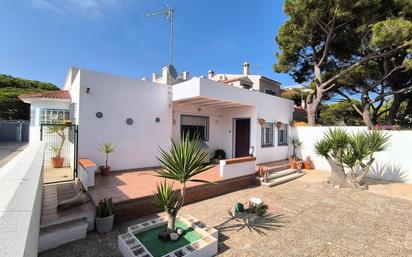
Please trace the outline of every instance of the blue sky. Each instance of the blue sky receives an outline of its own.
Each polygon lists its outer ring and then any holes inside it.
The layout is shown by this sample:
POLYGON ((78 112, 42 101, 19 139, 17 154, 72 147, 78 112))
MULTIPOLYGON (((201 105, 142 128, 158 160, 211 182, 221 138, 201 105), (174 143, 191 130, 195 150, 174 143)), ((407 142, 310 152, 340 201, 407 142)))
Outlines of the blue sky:
MULTIPOLYGON (((133 78, 150 77, 151 72, 160 72, 161 67, 168 63, 168 23, 164 17, 145 18, 144 12, 165 9, 164 0, 3 0, 0 10, 0 28, 2 36, 0 42, 0 73, 26 78, 50 82, 62 87, 70 66, 79 67, 133 78)), ((282 82, 284 86, 296 84, 287 74, 277 74, 272 71, 272 65, 275 61, 274 53, 278 50, 274 39, 278 29, 286 19, 282 9, 283 1, 263 0, 256 1, 244 0, 210 0, 206 1, 190 0, 168 0, 168 4, 175 9, 176 14, 175 19, 174 64, 179 73, 187 69, 194 76, 206 75, 208 70, 212 69, 219 73, 240 73, 243 61, 251 62, 251 73, 261 74, 282 82)))

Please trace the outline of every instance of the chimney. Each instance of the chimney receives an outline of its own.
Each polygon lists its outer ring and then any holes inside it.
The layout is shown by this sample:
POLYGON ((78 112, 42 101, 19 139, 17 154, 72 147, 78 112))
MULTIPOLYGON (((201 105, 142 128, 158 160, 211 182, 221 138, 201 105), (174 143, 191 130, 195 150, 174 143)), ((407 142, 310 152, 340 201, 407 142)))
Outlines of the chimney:
POLYGON ((249 67, 250 67, 249 63, 245 62, 244 64, 243 62, 243 75, 249 75, 250 74, 249 67))
POLYGON ((182 74, 183 81, 184 80, 186 80, 184 81, 189 80, 189 72, 188 71, 184 71, 182 74))
POLYGON ((157 74, 156 73, 152 73, 152 82, 155 82, 158 78, 157 74))
POLYGON ((208 73, 208 79, 209 79, 213 78, 214 74, 215 74, 213 70, 209 70, 208 73))

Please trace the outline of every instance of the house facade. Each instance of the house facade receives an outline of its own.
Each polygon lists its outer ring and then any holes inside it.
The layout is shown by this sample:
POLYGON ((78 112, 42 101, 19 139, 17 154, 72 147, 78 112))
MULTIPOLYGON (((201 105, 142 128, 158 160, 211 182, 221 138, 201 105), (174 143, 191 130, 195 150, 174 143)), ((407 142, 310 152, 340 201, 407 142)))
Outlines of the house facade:
POLYGON ((247 156, 251 154, 256 157, 258 163, 284 159, 288 158, 288 145, 289 123, 292 119, 293 111, 293 102, 258 90, 247 90, 213 79, 197 77, 189 78, 187 71, 179 76, 171 65, 163 69, 161 77, 152 76, 153 81, 132 79, 76 68, 70 68, 63 90, 59 92, 20 96, 22 100, 31 104, 32 116, 30 141, 39 139, 40 123, 61 123, 70 120, 72 124, 78 125, 78 158, 90 158, 99 165, 104 163, 104 155, 96 149, 103 143, 109 142, 117 146, 109 161, 113 170, 120 170, 158 166, 159 147, 167 149, 170 145, 170 139, 178 141, 184 133, 192 137, 199 136, 205 143, 212 158, 215 150, 223 150, 226 154, 226 158, 247 156))

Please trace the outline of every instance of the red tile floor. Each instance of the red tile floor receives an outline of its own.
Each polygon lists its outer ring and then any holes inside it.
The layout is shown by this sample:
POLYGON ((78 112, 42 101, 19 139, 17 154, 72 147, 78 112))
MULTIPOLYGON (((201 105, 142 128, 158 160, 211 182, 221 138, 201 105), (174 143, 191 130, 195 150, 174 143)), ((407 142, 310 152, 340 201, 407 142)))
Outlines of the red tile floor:
MULTIPOLYGON (((100 176, 100 174, 96 174, 95 181, 95 186, 90 188, 88 192, 95 203, 100 199, 105 198, 112 197, 114 203, 121 203, 147 196, 153 195, 157 184, 161 182, 163 179, 156 176, 157 173, 153 170, 145 170, 141 171, 131 171, 120 173, 115 172, 106 177, 100 176)), ((224 180, 219 175, 219 164, 210 169, 194 177, 200 179, 212 182, 216 182, 224 180)), ((202 184, 197 182, 188 182, 187 188, 193 187, 202 184)), ((174 188, 179 188, 179 183, 174 182, 174 188)))

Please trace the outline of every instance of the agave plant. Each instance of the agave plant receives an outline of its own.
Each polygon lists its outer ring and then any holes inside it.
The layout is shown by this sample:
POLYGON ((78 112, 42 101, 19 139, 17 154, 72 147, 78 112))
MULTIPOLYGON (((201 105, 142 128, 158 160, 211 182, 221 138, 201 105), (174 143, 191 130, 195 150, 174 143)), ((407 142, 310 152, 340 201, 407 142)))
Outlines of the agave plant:
POLYGON ((363 182, 363 178, 367 175, 374 160, 373 155, 377 152, 385 150, 387 148, 390 137, 381 131, 376 130, 357 132, 350 135, 346 130, 339 128, 331 129, 326 132, 323 139, 315 143, 315 149, 317 154, 323 156, 330 164, 332 172, 330 182, 337 185, 348 187, 359 187, 363 182), (359 175, 356 172, 356 167, 360 167, 362 171, 359 175), (349 168, 349 172, 345 172, 345 167, 349 168))
POLYGON ((184 205, 186 192, 186 185, 189 181, 206 183, 210 183, 210 182, 193 178, 197 175, 207 170, 211 167, 207 162, 208 153, 200 148, 200 140, 197 138, 191 141, 188 134, 185 134, 179 143, 177 143, 172 140, 172 145, 169 151, 160 148, 161 157, 158 159, 160 163, 161 169, 156 170, 158 176, 165 179, 169 179, 180 183, 180 194, 178 197, 173 193, 171 185, 166 185, 165 181, 157 187, 156 200, 156 205, 166 211, 169 215, 168 220, 167 231, 170 232, 174 231, 175 223, 178 212, 183 205, 184 205))
POLYGON ((108 165, 108 162, 109 154, 113 153, 116 147, 115 145, 108 143, 103 143, 98 150, 103 153, 104 153, 105 157, 105 166, 107 169, 108 165))
POLYGON ((50 147, 55 156, 56 157, 60 158, 61 156, 61 152, 66 138, 64 130, 65 130, 65 126, 63 125, 54 125, 50 127, 48 127, 48 133, 51 134, 57 134, 60 138, 60 143, 56 146, 52 146, 50 147))

